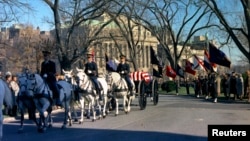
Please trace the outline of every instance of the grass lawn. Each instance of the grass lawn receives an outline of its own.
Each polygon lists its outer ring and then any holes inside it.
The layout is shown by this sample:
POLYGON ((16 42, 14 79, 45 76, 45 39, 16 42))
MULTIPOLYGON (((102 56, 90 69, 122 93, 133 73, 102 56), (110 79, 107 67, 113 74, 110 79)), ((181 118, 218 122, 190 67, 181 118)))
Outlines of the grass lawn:
MULTIPOLYGON (((187 95, 186 87, 179 87, 178 92, 179 95, 187 95)), ((159 93, 162 94, 176 94, 176 90, 175 90, 168 92, 164 91, 161 89, 159 89, 159 93)), ((189 94, 194 95, 194 89, 191 87, 189 87, 189 94)))
MULTIPOLYGON (((219 101, 223 101, 234 102, 245 103, 249 103, 247 98, 243 98, 243 100, 237 99, 238 100, 234 100, 234 97, 232 93, 229 100, 225 97, 223 93, 220 93, 217 98, 218 98, 219 101)), ((164 94, 169 95, 176 95, 176 91, 175 90, 173 91, 168 92, 164 91, 160 88, 159 90, 159 94, 163 94, 164 96, 164 94)), ((179 87, 178 92, 179 95, 187 95, 186 87, 179 87)), ((195 96, 194 89, 193 87, 189 87, 189 95, 191 96, 195 96)), ((201 96, 200 97, 200 98, 204 98, 205 96, 203 95, 201 96)))

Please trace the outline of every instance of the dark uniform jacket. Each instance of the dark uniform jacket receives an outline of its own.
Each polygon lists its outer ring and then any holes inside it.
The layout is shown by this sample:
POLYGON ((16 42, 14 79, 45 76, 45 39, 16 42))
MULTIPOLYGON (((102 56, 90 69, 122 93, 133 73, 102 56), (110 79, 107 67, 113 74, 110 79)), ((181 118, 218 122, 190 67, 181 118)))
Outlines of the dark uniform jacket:
POLYGON ((87 62, 85 65, 85 73, 89 76, 91 77, 96 76, 97 78, 98 74, 98 70, 97 65, 95 62, 87 62))
POLYGON ((130 68, 129 64, 125 63, 124 64, 120 63, 117 68, 117 69, 116 73, 117 71, 120 75, 121 73, 121 76, 128 76, 130 72, 130 68))
MULTIPOLYGON (((50 80, 51 79, 55 79, 56 70, 56 66, 54 62, 49 60, 50 61, 44 62, 46 61, 42 62, 41 67, 41 71, 40 75, 43 77, 44 74, 47 74, 48 76, 49 82, 50 80)), ((55 80, 51 80, 53 81, 55 80)))

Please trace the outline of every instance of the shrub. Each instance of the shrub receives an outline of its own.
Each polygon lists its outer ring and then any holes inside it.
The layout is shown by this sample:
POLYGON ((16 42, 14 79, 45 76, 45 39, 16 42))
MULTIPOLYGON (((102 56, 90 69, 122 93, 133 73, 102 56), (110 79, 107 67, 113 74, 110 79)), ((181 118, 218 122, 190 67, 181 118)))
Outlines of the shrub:
POLYGON ((162 83, 161 88, 163 91, 167 91, 168 92, 172 91, 176 89, 176 83, 173 81, 166 81, 162 83))

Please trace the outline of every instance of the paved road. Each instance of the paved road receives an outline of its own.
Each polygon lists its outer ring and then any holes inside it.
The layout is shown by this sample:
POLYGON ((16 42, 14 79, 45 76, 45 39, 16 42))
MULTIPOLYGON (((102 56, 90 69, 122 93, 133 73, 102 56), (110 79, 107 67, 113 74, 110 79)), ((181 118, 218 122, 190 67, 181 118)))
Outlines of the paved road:
POLYGON ((224 102, 218 101, 218 103, 213 103, 211 100, 207 101, 201 98, 196 98, 192 96, 160 95, 158 105, 154 106, 149 100, 145 110, 139 110, 137 103, 137 99, 133 102, 132 111, 127 115, 121 111, 119 116, 115 117, 113 112, 111 113, 104 119, 93 122, 87 118, 83 124, 74 123, 73 126, 63 130, 60 128, 62 124, 61 112, 57 113, 53 113, 54 119, 54 124, 52 128, 48 129, 46 133, 38 133, 34 124, 26 119, 24 133, 18 135, 17 131, 19 126, 19 120, 11 120, 5 119, 4 124, 4 134, 3 141, 78 141, 82 140, 87 141, 106 141, 110 140, 115 141, 180 141, 207 141, 207 126, 210 124, 250 124, 250 105, 242 102, 224 102))

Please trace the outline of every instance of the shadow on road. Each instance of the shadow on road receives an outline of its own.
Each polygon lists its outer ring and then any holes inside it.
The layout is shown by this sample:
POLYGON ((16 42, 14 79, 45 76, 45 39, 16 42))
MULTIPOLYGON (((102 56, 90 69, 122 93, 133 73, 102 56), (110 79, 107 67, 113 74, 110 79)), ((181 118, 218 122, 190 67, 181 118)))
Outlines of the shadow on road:
POLYGON ((167 133, 161 132, 139 131, 118 130, 102 129, 92 129, 88 128, 84 129, 80 128, 73 128, 69 127, 66 129, 61 130, 63 129, 53 127, 48 129, 45 133, 39 133, 36 131, 36 127, 33 125, 26 125, 25 129, 26 128, 24 133, 18 134, 16 129, 18 129, 18 125, 11 125, 11 123, 9 124, 5 124, 4 127, 4 136, 2 141, 78 141, 82 140, 87 141, 106 141, 110 140, 115 141, 205 141, 208 139, 205 137, 193 136, 181 134, 167 133))

